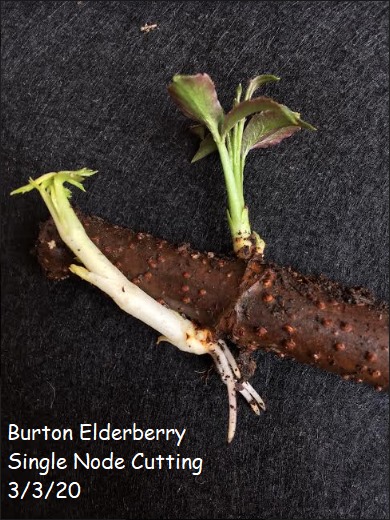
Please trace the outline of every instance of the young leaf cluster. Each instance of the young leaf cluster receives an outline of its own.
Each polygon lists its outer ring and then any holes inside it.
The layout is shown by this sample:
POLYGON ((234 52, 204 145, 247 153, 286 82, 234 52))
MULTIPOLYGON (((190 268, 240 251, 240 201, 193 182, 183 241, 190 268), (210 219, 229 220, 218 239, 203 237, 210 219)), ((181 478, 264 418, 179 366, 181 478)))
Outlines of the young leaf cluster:
POLYGON ((245 161, 249 152, 253 149, 274 146, 303 128, 315 130, 313 126, 301 119, 300 114, 266 96, 253 98, 254 93, 265 83, 279 81, 278 77, 268 74, 258 76, 249 81, 244 96, 241 84, 237 87, 232 109, 225 113, 218 99, 214 83, 207 74, 198 74, 194 75, 175 75, 168 89, 172 98, 186 116, 198 123, 190 128, 201 140, 199 148, 191 162, 195 162, 218 150, 223 170, 227 191, 228 205, 227 216, 233 240, 234 251, 239 255, 246 258, 256 252, 262 254, 265 244, 256 233, 252 232, 249 221, 248 209, 245 204, 243 186, 245 161))

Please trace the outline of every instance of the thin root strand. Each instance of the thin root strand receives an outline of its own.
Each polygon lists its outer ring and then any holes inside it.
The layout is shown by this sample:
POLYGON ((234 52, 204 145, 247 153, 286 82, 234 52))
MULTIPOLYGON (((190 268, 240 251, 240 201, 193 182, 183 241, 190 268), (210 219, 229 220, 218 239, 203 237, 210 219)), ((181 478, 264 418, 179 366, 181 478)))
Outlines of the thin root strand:
POLYGON ((229 443, 233 440, 236 428, 237 420, 237 391, 242 395, 256 414, 260 415, 261 410, 265 410, 265 405, 263 400, 252 386, 246 381, 242 381, 241 374, 239 369, 233 356, 225 342, 220 340, 210 348, 209 353, 213 358, 216 366, 221 378, 228 388, 229 410, 229 422, 227 439, 229 443))

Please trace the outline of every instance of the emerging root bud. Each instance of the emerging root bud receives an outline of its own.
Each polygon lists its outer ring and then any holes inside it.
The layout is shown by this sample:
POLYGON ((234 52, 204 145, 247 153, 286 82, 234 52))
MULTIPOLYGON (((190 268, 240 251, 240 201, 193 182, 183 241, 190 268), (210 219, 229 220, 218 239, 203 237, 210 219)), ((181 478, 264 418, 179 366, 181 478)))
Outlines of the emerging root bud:
POLYGON ((265 243, 256 232, 252 232, 236 236, 233 241, 234 251, 238 257, 244 260, 248 260, 255 256, 262 257, 264 252, 265 247, 265 243))

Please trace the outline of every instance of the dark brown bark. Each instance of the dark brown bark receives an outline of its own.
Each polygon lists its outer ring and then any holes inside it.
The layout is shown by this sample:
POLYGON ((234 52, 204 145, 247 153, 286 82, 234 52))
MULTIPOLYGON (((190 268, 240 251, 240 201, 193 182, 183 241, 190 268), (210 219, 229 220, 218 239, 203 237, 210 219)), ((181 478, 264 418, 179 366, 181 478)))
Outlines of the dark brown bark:
POLYGON ((388 386, 388 310, 385 305, 374 302, 370 293, 362 288, 346 288, 323 277, 304 276, 291 269, 261 262, 254 259, 249 263, 240 287, 240 296, 233 305, 230 312, 225 313, 218 326, 219 332, 228 334, 234 342, 249 350, 261 349, 274 351, 282 357, 289 356, 303 363, 314 364, 326 370, 338 373, 347 379, 373 384, 379 388, 388 386))
MULTIPOLYGON (((220 334, 231 339, 247 353, 259 349, 273 351, 282 357, 289 356, 300 362, 314 364, 326 370, 338 373, 347 379, 373 384, 379 389, 388 387, 388 309, 386 305, 377 303, 369 292, 362 288, 346 288, 321 276, 304 276, 289 268, 282 268, 257 258, 249 261, 217 256, 213 253, 202 253, 192 250, 189 245, 175 246, 144 233, 137 233, 122 227, 112 225, 97 217, 88 217, 78 214, 90 238, 126 276, 153 297, 201 324, 213 328, 220 334)), ((42 225, 37 246, 38 259, 50 279, 61 279, 68 276, 68 265, 74 261, 72 253, 65 247, 58 235, 54 223, 50 220, 42 225)))
MULTIPOLYGON (((246 268, 245 262, 229 258, 218 257, 212 253, 200 253, 191 249, 188 244, 176 246, 145 233, 136 233, 126 228, 112 225, 97 217, 87 217, 77 213, 89 236, 108 258, 116 266, 134 283, 154 298, 205 326, 215 328, 219 317, 238 297, 239 285, 246 268)), ((75 261, 74 256, 61 241, 53 221, 49 220, 41 226, 37 250, 39 261, 50 279, 61 279, 69 276, 68 266, 75 261)))

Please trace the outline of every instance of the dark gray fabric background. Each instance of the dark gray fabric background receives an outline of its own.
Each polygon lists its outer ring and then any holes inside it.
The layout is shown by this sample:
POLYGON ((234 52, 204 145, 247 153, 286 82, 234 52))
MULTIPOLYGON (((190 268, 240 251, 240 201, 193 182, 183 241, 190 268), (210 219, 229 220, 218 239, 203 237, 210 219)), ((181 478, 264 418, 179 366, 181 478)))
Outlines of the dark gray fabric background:
POLYGON ((197 144, 187 131, 188 123, 168 98, 166 87, 174 73, 208 72, 216 82, 221 101, 227 110, 237 84, 263 72, 278 74, 283 80, 266 88, 264 92, 291 107, 320 129, 316 133, 302 132, 275 148, 251 154, 246 171, 246 193, 254 226, 268 242, 268 258, 308 273, 323 273, 346 284, 369 286, 382 300, 388 296, 388 102, 388 2, 274 2, 2 2, 2 176, 3 464, 11 451, 43 455, 53 450, 64 456, 78 450, 103 455, 113 450, 118 456, 144 450, 147 454, 171 453, 204 458, 204 472, 197 478, 186 471, 60 472, 40 480, 79 480, 84 487, 80 500, 8 500, 7 480, 38 480, 35 472, 17 475, 3 467, 3 518, 154 518, 371 519, 388 518, 388 420, 388 396, 312 368, 259 352, 253 384, 267 402, 268 411, 257 419, 240 400, 238 430, 232 446, 226 446, 227 391, 215 373, 205 382, 200 373, 210 367, 209 359, 186 355, 166 344, 156 346, 156 333, 118 310, 108 298, 79 280, 48 283, 30 252, 47 211, 36 193, 13 199, 7 194, 31 177, 48 171, 88 166, 101 172, 86 184, 87 194, 74 193, 74 201, 85 211, 176 242, 190 242, 197 249, 229 253, 230 239, 225 218, 225 196, 220 168, 216 156, 193 165, 189 163, 197 144), (9 443, 5 439, 7 425, 69 427, 92 421, 124 428, 135 421, 142 427, 185 427, 189 430, 179 450, 164 442, 151 446, 146 443, 129 444, 9 443), (145 35, 139 28, 146 23, 158 23, 158 29, 145 35))

